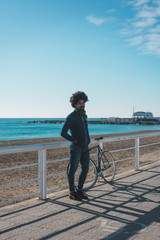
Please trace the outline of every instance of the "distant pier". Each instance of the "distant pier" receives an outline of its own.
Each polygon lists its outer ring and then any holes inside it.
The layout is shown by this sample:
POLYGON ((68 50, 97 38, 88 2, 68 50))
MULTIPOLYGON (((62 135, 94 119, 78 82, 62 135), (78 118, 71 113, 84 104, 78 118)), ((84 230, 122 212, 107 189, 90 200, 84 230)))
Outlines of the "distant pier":
MULTIPOLYGON (((88 121, 88 124, 114 124, 118 125, 116 124, 125 125, 160 125, 160 121, 159 121, 156 119, 142 119, 126 118, 120 119, 122 118, 118 118, 113 121, 107 120, 96 120, 88 121)), ((35 121, 29 121, 26 123, 33 123, 50 124, 63 124, 64 122, 64 120, 47 120, 39 121, 41 120, 37 120, 35 121)))
MULTIPOLYGON (((64 122, 64 120, 45 120, 41 121, 37 120, 39 121, 35 120, 37 121, 29 121, 26 123, 35 123, 50 124, 63 124, 64 122)), ((100 121, 86 121, 90 124, 108 124, 108 122, 99 120, 100 121)))

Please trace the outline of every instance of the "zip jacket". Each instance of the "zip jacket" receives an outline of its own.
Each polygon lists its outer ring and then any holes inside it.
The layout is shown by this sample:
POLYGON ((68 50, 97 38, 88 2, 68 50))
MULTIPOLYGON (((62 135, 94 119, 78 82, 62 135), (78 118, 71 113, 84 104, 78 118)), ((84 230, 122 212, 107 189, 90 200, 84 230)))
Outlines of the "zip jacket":
POLYGON ((70 141, 77 144, 78 146, 83 147, 88 146, 89 142, 90 144, 90 139, 88 129, 87 116, 84 112, 83 116, 76 108, 73 112, 68 115, 66 119, 61 132, 61 136, 70 141), (67 133, 70 130, 71 135, 67 133))

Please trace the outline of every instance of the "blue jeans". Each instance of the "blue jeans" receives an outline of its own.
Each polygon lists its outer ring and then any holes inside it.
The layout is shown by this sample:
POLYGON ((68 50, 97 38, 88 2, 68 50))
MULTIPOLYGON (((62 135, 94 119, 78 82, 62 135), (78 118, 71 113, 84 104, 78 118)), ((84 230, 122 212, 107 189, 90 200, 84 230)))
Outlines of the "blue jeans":
POLYGON ((74 190, 74 179, 75 173, 78 167, 79 161, 81 164, 81 171, 79 176, 78 185, 78 189, 82 189, 89 169, 89 158, 90 160, 89 153, 88 145, 84 148, 78 146, 74 144, 71 144, 70 147, 70 160, 67 175, 68 176, 69 188, 70 192, 73 192, 74 190))

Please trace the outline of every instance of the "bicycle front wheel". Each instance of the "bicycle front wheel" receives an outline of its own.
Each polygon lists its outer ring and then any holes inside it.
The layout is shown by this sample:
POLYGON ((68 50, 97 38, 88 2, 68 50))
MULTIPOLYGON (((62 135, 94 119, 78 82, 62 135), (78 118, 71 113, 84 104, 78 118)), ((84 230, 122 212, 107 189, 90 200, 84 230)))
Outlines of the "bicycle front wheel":
MULTIPOLYGON (((83 190, 86 191, 94 186, 97 180, 98 176, 97 168, 93 160, 90 159, 89 164, 89 169, 85 182, 83 186, 83 190)), ((78 168, 75 174, 74 181, 75 179, 75 189, 77 189, 78 185, 79 176, 81 171, 81 165, 79 162, 78 168)), ((68 163, 67 172, 68 173, 69 164, 68 163)))
POLYGON ((93 160, 91 159, 90 158, 89 169, 84 185, 83 188, 84 192, 85 191, 93 187, 95 184, 97 180, 98 175, 96 166, 93 160))
POLYGON ((115 174, 115 163, 113 157, 111 153, 107 151, 105 151, 104 153, 103 151, 101 162, 101 174, 103 179, 107 182, 112 182, 114 178, 115 174))

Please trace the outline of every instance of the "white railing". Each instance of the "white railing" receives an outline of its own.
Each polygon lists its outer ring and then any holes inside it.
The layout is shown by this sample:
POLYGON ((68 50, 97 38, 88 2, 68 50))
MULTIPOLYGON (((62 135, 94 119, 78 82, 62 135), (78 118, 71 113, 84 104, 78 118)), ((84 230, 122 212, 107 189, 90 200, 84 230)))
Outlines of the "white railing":
MULTIPOLYGON (((46 199, 46 194, 51 191, 67 187, 68 185, 63 186, 48 190, 46 189, 46 185, 47 179, 56 176, 64 174, 66 174, 66 172, 62 172, 57 174, 53 174, 48 176, 46 174, 46 166, 49 162, 50 163, 69 160, 69 158, 53 160, 51 161, 47 161, 46 158, 46 149, 60 148, 69 146, 69 142, 60 142, 56 143, 48 143, 44 144, 26 145, 22 146, 6 147, 1 147, 0 150, 0 154, 16 153, 21 152, 34 151, 38 151, 38 162, 36 163, 23 165, 0 169, 0 172, 15 169, 33 166, 38 166, 38 177, 33 179, 30 179, 18 182, 11 183, 3 185, 0 185, 1 189, 9 186, 13 186, 18 184, 25 183, 33 181, 38 181, 39 185, 39 191, 36 193, 21 197, 22 198, 13 199, 8 201, 2 202, 0 204, 1 205, 12 202, 27 198, 34 196, 38 196, 42 199, 46 199)), ((126 140, 135 139, 135 146, 133 147, 110 151, 114 153, 134 149, 135 149, 135 153, 134 157, 130 157, 122 159, 116 160, 116 162, 124 161, 135 158, 135 165, 134 167, 137 171, 140 167, 140 157, 145 156, 150 154, 159 153, 160 151, 157 151, 140 155, 140 148, 144 147, 149 146, 160 144, 160 142, 150 143, 152 144, 142 145, 140 147, 140 139, 142 138, 149 137, 160 136, 160 132, 155 133, 140 134, 116 137, 110 137, 104 138, 102 142, 100 142, 102 148, 102 143, 106 142, 121 141, 126 140)), ((147 164, 154 161, 159 161, 160 159, 160 158, 152 161, 147 162, 144 163, 147 164)), ((133 166, 130 167, 119 171, 118 172, 124 171, 128 169, 133 168, 133 166)), ((91 144, 96 143, 98 142, 92 139, 91 144)))

